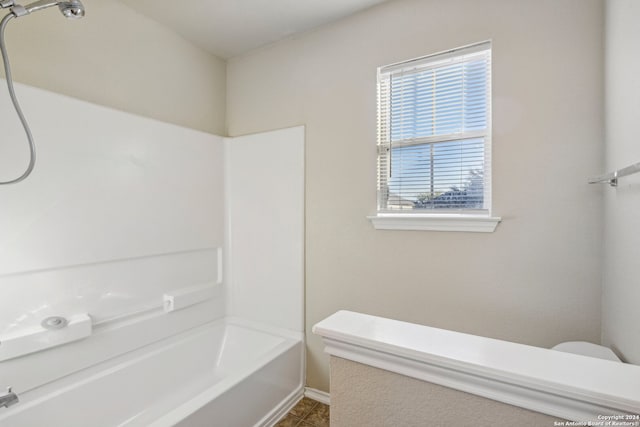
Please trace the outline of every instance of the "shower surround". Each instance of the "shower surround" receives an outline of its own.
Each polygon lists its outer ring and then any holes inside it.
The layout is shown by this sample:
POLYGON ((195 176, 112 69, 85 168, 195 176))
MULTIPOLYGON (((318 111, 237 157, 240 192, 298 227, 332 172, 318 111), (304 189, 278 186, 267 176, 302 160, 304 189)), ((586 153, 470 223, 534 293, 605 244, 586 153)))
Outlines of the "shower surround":
MULTIPOLYGON (((300 127, 236 138, 224 138, 132 115, 19 84, 17 90, 39 146, 38 169, 21 184, 0 188, 0 260, 0 391, 11 387, 21 400, 9 408, 0 408, 0 424, 8 426, 32 425, 41 416, 58 425, 161 425, 170 412, 174 424, 184 417, 183 425, 194 425, 190 416, 215 416, 215 399, 243 399, 224 390, 241 389, 241 381, 266 381, 277 401, 246 411, 252 425, 267 425, 288 409, 303 392, 303 289, 304 129, 300 127), (92 326, 79 337, 69 337, 71 327, 48 331, 40 325, 43 319, 54 316, 72 319, 88 316, 92 326), (82 409, 83 395, 107 395, 112 403, 99 410, 82 409), (187 306, 170 312, 164 303, 174 296, 187 306), (168 404, 154 407, 140 396, 150 394, 168 404), (37 343, 36 347, 20 347, 27 339, 37 343), (247 361, 234 352, 253 355, 247 361), (145 392, 145 384, 157 384, 145 392)), ((6 124, 7 143, 0 146, 0 180, 15 175, 28 159, 25 147, 13 142, 22 134, 18 123, 6 124)), ((0 99, 0 113, 11 114, 9 102, 0 99)))

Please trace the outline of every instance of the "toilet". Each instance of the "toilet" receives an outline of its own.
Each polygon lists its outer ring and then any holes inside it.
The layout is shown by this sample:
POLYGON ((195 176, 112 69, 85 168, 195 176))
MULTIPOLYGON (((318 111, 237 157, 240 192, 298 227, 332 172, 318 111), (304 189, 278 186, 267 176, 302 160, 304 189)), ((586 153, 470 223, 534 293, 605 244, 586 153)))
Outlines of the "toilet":
POLYGON ((622 362, 614 352, 610 348, 583 341, 573 341, 571 342, 563 342, 551 348, 553 350, 576 354, 613 361, 618 362, 622 362))

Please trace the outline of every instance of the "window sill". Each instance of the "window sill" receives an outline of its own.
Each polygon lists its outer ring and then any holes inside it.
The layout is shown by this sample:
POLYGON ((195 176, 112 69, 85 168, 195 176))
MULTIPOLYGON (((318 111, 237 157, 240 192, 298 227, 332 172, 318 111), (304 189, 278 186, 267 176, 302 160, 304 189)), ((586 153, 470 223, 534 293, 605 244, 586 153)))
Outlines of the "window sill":
POLYGON ((501 219, 500 217, 479 216, 475 215, 453 214, 380 214, 366 217, 372 222, 375 229, 382 230, 410 230, 433 231, 474 232, 483 232, 487 233, 494 232, 501 219))

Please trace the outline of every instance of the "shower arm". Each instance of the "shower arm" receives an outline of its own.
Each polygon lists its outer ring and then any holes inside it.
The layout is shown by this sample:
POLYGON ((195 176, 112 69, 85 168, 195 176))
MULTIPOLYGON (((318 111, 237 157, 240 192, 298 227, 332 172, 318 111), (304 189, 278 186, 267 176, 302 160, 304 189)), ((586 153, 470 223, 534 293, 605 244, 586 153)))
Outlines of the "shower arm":
POLYGON ((24 16, 40 10, 46 9, 57 5, 62 14, 67 18, 82 18, 85 14, 83 5, 80 0, 70 0, 66 1, 62 0, 39 0, 24 6, 15 3, 15 0, 0 0, 0 7, 5 8, 10 8, 10 12, 16 17, 24 16))
MULTIPOLYGON (((21 10, 22 8, 26 11, 25 15, 39 10, 48 8, 60 4, 61 2, 57 0, 40 0, 23 7, 18 5, 17 4, 14 8, 19 6, 21 10)), ((16 15, 19 16, 21 15, 16 15)))
POLYGON ((16 17, 21 17, 37 11, 61 4, 60 0, 40 0, 25 6, 19 5, 21 4, 16 4, 14 0, 4 0, 0 5, 4 8, 10 7, 10 12, 16 17))

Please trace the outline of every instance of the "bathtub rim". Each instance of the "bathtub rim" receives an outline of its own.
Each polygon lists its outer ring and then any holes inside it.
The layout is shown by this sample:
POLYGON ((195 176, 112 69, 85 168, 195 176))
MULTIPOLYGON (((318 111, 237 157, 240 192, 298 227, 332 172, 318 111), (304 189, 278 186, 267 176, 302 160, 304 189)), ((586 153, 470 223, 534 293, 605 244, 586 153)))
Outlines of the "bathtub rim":
POLYGON ((305 379, 305 340, 304 333, 289 330, 237 317, 230 316, 210 323, 214 324, 219 321, 224 325, 232 325, 283 338, 287 340, 263 355, 249 367, 244 368, 230 377, 226 377, 212 386, 196 394, 190 399, 167 412, 159 418, 151 422, 147 427, 171 427, 203 408, 214 399, 237 384, 263 368, 274 359, 273 354, 278 355, 292 349, 296 344, 300 344, 300 355, 301 359, 300 380, 296 389, 289 394, 287 398, 259 421, 255 426, 265 426, 275 422, 283 415, 287 413, 303 396, 305 379))

